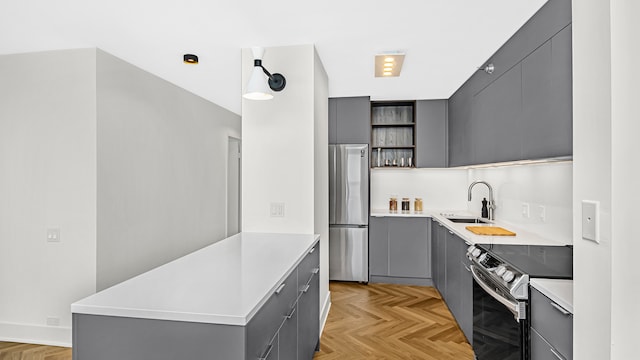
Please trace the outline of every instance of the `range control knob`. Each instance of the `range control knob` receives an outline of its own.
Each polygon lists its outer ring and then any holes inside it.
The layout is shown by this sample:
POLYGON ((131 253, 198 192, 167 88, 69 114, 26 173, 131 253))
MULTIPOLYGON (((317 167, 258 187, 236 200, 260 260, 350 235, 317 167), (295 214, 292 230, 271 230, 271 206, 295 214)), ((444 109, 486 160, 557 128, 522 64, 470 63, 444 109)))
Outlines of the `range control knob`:
POLYGON ((515 276, 513 272, 509 270, 506 270, 502 276, 503 280, 508 283, 512 281, 513 281, 515 276))
POLYGON ((496 271, 496 274, 499 276, 503 276, 503 275, 506 271, 507 270, 505 266, 503 265, 499 265, 496 271))
POLYGON ((481 262, 485 261, 488 255, 486 254, 488 253, 482 253, 478 259, 481 262))
POLYGON ((476 248, 474 245, 470 245, 467 250, 468 255, 469 254, 472 254, 473 252, 476 248))
POLYGON ((473 253, 471 253, 473 257, 477 258, 482 253, 480 249, 476 248, 471 252, 473 253))

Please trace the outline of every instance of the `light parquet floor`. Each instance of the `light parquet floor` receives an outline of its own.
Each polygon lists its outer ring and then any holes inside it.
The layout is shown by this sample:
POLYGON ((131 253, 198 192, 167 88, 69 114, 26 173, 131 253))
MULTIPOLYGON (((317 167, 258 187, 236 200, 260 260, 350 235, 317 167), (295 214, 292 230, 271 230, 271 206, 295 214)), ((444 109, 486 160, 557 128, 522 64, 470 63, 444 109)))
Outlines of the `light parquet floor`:
POLYGON ((69 348, 39 345, 10 342, 0 342, 0 360, 72 360, 72 350, 69 348))
POLYGON ((436 289, 432 287, 380 284, 372 284, 366 285, 354 283, 330 282, 332 304, 321 340, 321 348, 313 360, 354 359, 411 359, 434 360, 473 360, 473 351, 436 289))

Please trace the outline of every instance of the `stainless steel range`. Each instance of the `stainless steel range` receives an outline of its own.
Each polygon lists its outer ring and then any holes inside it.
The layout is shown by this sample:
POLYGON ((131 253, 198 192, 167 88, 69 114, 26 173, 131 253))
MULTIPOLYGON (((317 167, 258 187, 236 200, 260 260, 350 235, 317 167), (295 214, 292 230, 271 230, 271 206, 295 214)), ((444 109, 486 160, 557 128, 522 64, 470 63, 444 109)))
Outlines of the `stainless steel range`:
POLYGON ((467 255, 472 262, 471 269, 474 280, 473 309, 474 317, 473 346, 476 359, 481 360, 524 360, 529 359, 529 328, 528 319, 529 279, 534 277, 572 279, 572 247, 568 246, 502 245, 475 245, 468 248, 467 255))

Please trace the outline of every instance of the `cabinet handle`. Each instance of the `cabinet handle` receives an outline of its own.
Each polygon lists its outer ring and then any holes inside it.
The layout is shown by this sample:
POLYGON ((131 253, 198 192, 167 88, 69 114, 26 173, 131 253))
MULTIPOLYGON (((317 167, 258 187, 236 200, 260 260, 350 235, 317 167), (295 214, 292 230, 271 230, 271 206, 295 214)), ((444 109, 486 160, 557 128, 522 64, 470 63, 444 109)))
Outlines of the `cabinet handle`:
POLYGON ((286 285, 286 283, 282 283, 275 291, 276 294, 280 294, 282 290, 283 290, 286 285))
POLYGON ((312 271, 313 274, 318 274, 319 270, 319 268, 314 268, 312 271))
POLYGON ((564 315, 568 315, 571 314, 570 312, 553 302, 550 302, 551 306, 564 315))
POLYGON ((269 345, 267 349, 263 355, 257 360, 266 360, 269 356, 273 348, 273 345, 269 345))
POLYGON ((466 265, 463 265, 466 271, 471 272, 470 268, 466 265))
POLYGON ((294 306, 289 313, 289 314, 286 315, 286 319, 291 319, 291 318, 294 314, 296 310, 296 306, 294 306))
POLYGON ((448 232, 453 235, 454 233, 453 232, 449 230, 448 232))
POLYGON ((309 290, 310 286, 311 285, 305 285, 304 287, 303 285, 302 292, 305 293, 309 290))
POLYGON ((551 353, 556 356, 559 360, 565 360, 565 358, 554 349, 552 348, 550 348, 551 353))
POLYGON ((314 252, 315 250, 315 246, 309 250, 308 254, 310 254, 314 252))
POLYGON ((443 224, 442 224, 438 222, 439 223, 437 223, 439 227, 443 227, 443 224))

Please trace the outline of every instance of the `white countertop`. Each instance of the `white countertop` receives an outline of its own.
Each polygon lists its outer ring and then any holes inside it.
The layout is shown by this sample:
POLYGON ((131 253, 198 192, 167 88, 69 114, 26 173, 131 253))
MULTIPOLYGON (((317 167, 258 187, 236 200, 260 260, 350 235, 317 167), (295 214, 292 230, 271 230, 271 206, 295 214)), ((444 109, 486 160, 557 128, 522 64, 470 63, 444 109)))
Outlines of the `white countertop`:
POLYGON ((431 209, 427 209, 419 214, 412 211, 407 213, 400 211, 391 214, 388 210, 376 209, 371 209, 371 217, 420 217, 425 218, 430 217, 436 220, 445 226, 451 231, 471 244, 492 244, 539 245, 558 246, 567 245, 554 239, 545 238, 533 233, 524 230, 514 225, 497 220, 487 224, 454 223, 446 218, 449 217, 476 217, 466 211, 447 211, 431 209), (466 229, 466 226, 498 226, 516 233, 516 236, 495 236, 477 235, 466 229))
POLYGON ((573 314, 573 280, 552 279, 540 278, 530 279, 530 285, 532 286, 550 299, 573 314))
POLYGON ((236 325, 246 325, 277 287, 294 269, 319 239, 319 235, 244 233, 240 233, 199 250, 81 300, 71 305, 72 313, 194 322, 236 325))

